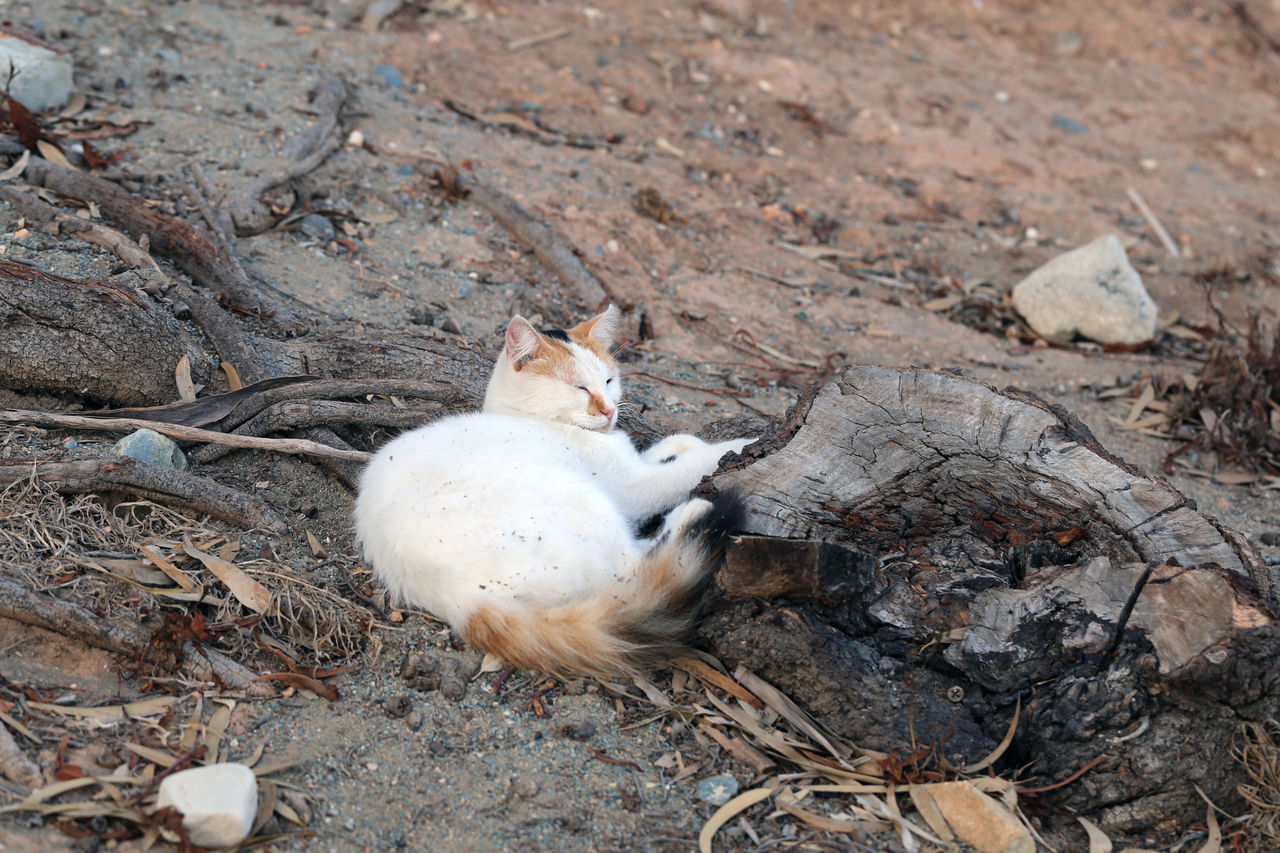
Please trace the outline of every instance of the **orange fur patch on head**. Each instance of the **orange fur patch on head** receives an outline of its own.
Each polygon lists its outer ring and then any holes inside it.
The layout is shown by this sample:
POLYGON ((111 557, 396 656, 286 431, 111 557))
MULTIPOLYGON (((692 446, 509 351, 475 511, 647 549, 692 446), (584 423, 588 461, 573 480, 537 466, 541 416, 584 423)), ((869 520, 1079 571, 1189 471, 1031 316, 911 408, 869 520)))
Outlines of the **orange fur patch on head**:
POLYGON ((538 355, 526 364, 523 369, 576 385, 576 370, 574 353, 569 346, 560 341, 543 336, 538 355))
POLYGON ((612 367, 613 361, 609 345, 587 332, 580 331, 582 327, 578 326, 568 332, 571 340, 600 357, 608 366, 612 367))

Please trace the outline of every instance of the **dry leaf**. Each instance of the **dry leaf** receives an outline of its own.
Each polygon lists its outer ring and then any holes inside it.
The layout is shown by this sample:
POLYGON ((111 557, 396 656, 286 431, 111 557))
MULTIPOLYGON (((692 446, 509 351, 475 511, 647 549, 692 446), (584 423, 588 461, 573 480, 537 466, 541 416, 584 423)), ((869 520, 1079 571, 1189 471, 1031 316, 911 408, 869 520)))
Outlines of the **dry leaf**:
POLYGON ((221 366, 228 379, 229 389, 232 392, 240 390, 244 387, 243 383, 235 367, 230 362, 222 361, 221 366))
POLYGON ((233 563, 211 554, 202 551, 195 547, 188 538, 184 541, 183 550, 190 556, 200 561, 205 567, 228 587, 237 600, 256 613, 263 613, 271 603, 271 592, 257 581, 251 578, 233 563))
POLYGON ((1084 828, 1089 840, 1089 853, 1112 853, 1113 845, 1110 839, 1093 823, 1083 816, 1077 816, 1077 820, 1084 828))
POLYGON ((1143 389, 1139 396, 1134 402, 1131 407, 1129 413, 1124 422, 1125 425, 1131 425, 1138 421, 1138 419, 1147 406, 1155 398, 1155 390, 1149 382, 1143 389))
POLYGON ((0 173, 0 182, 8 181, 22 174, 29 163, 30 159, 30 150, 24 150, 22 154, 16 162, 9 168, 0 173))
POLYGON ((37 150, 43 158, 50 162, 68 169, 76 169, 58 147, 44 139, 39 139, 36 143, 37 150))
POLYGON ((196 398, 196 393, 191 373, 190 362, 188 355, 183 355, 179 360, 175 368, 175 378, 180 402, 193 402, 196 398))
POLYGON ((699 847, 700 853, 712 853, 711 841, 722 826, 735 816, 749 807, 770 797, 777 790, 777 786, 754 789, 740 794, 727 802, 716 811, 703 827, 699 835, 699 847))

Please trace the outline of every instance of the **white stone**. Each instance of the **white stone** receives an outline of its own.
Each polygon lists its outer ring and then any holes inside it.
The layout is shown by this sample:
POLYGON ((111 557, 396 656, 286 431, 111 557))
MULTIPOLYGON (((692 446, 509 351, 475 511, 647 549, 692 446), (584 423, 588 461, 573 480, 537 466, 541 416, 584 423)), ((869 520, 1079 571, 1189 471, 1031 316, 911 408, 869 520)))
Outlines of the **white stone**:
POLYGON ((1116 236, 1109 234, 1051 260, 1033 272, 1014 287, 1012 294, 1013 307, 1039 335, 1055 341, 1068 341, 1077 334, 1101 343, 1137 344, 1153 339, 1158 329, 1157 306, 1148 294, 1138 274, 1130 264, 1124 249, 1116 236))
POLYGON ((34 112, 61 109, 68 101, 72 85, 72 63, 70 55, 54 51, 6 33, 0 33, 0 70, 6 78, 11 64, 17 73, 10 88, 10 96, 34 112))
POLYGON ((157 808, 171 806, 183 815, 182 824, 194 845, 209 848, 231 847, 243 841, 251 831, 257 813, 258 791, 255 774, 247 765, 236 763, 221 763, 181 771, 164 779, 160 785, 156 804, 157 808))

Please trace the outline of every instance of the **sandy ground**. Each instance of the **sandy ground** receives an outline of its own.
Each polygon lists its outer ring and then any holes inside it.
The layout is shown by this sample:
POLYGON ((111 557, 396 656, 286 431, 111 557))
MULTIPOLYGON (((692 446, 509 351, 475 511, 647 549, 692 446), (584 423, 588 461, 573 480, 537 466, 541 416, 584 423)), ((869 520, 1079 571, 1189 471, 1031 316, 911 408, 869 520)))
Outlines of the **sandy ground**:
MULTIPOLYGON (((243 241, 238 248, 251 271, 307 305, 320 326, 439 327, 448 321, 495 353, 506 318, 517 312, 558 325, 582 315, 582 306, 476 205, 447 203, 432 184, 433 160, 449 160, 508 193, 563 232, 620 302, 645 305, 656 333, 632 366, 632 398, 666 426, 688 428, 748 409, 714 389, 747 389, 749 408, 780 414, 827 361, 956 368, 990 384, 1019 386, 1075 411, 1110 450, 1146 470, 1158 470, 1166 444, 1117 427, 1127 404, 1095 399, 1098 386, 1194 371, 1196 363, 1163 354, 1106 354, 1096 347, 1044 348, 969 328, 923 305, 966 288, 1002 294, 1038 264, 1106 232, 1119 235, 1163 314, 1194 327, 1260 310, 1273 323, 1280 300, 1280 55, 1252 38, 1226 5, 992 2, 705 2, 696 4, 425 2, 405 6, 373 33, 360 28, 362 3, 132 2, 45 0, 3 4, 4 16, 71 52, 89 116, 138 129, 94 144, 140 181, 144 195, 178 207, 193 162, 226 187, 271 165, 282 139, 306 123, 307 94, 327 75, 342 75, 358 88, 356 126, 368 144, 343 148, 301 184, 358 242, 359 252, 288 229, 243 241), (1171 257, 1125 194, 1130 186, 1147 200, 1181 248, 1171 257), (801 257, 778 244, 835 248, 840 264, 801 257), (1221 272, 1210 303, 1197 276, 1221 272)), ((357 670, 333 680, 344 696, 336 703, 300 696, 238 707, 229 752, 306 759, 286 777, 319 799, 311 835, 280 850, 687 850, 711 807, 694 796, 696 779, 723 770, 749 784, 752 770, 706 752, 670 721, 625 729, 635 710, 593 685, 576 696, 557 690, 547 718, 526 709, 536 683, 519 677, 494 694, 492 674, 477 679, 460 701, 407 689, 397 670, 405 650, 430 645, 457 656, 437 624, 416 615, 379 635, 357 670), (654 762, 674 752, 701 769, 678 781, 654 762), (405 694, 418 716, 392 717, 384 703, 405 694), (600 760, 590 749, 641 768, 600 760)), ((224 476, 313 499, 319 512, 272 545, 283 556, 307 554, 304 526, 356 566, 348 519, 352 496, 304 462, 241 453, 224 466, 224 476)), ((58 642, 2 625, 3 677, 30 687, 71 689, 83 702, 138 690, 109 659, 78 655, 71 669, 58 642)), ((1252 539, 1280 531, 1277 495, 1175 473, 1171 482, 1252 539)), ((112 275, 118 264, 97 249, 16 235, 16 214, 0 212, 7 255, 65 275, 112 275)), ((0 815, 0 850, 79 849, 52 828, 0 815)), ((1256 0, 1248 6, 1267 33, 1280 37, 1280 5, 1256 0)), ((786 822, 758 819, 762 833, 778 838, 786 822)))

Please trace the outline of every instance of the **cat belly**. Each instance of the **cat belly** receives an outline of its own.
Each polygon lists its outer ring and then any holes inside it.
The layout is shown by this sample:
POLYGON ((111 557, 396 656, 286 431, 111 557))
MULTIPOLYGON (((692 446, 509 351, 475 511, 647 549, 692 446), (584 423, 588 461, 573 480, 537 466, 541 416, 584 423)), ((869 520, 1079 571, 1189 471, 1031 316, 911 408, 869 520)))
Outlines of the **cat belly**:
POLYGON ((551 447, 540 446, 537 456, 512 447, 523 424, 475 423, 489 417, 451 419, 401 437, 383 449, 365 471, 356 510, 357 533, 375 573, 398 601, 428 610, 459 628, 470 613, 484 604, 513 603, 536 609, 568 603, 628 581, 636 571, 643 553, 626 520, 599 486, 576 470, 551 447))

